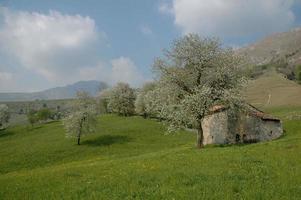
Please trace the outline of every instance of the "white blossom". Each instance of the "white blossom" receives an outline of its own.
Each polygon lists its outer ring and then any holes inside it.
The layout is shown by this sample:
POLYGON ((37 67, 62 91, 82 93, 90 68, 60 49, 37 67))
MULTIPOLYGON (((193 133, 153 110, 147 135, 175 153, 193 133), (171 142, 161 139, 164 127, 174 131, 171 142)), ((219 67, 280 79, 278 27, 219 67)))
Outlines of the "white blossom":
POLYGON ((228 107, 238 107, 243 104, 240 94, 240 90, 245 81, 242 71, 243 59, 237 56, 232 49, 223 48, 218 39, 212 38, 201 38, 197 35, 192 34, 175 41, 171 49, 165 51, 165 57, 157 59, 154 64, 154 69, 159 78, 158 87, 153 93, 146 94, 151 96, 151 108, 161 116, 165 118, 170 125, 169 131, 189 125, 194 125, 198 130, 198 147, 202 146, 203 135, 202 130, 201 123, 205 116, 209 114, 212 107, 216 105, 222 105, 228 107))
POLYGON ((149 114, 146 109, 147 109, 146 104, 147 99, 146 98, 146 94, 151 91, 154 90, 155 86, 155 83, 146 83, 141 89, 138 93, 135 102, 135 112, 140 115, 143 115, 145 117, 149 114))
POLYGON ((112 88, 109 100, 108 107, 111 111, 120 115, 127 116, 132 115, 134 112, 135 106, 134 108, 135 97, 134 90, 131 88, 130 88, 129 84, 123 83, 119 83, 113 88, 112 88))
POLYGON ((95 131, 96 119, 96 106, 95 99, 92 99, 94 98, 88 96, 87 93, 81 92, 77 94, 77 98, 78 97, 74 103, 73 107, 73 111, 63 120, 63 124, 66 130, 66 136, 69 137, 77 137, 78 141, 78 144, 80 144, 80 140, 82 135, 86 135, 87 134, 92 133, 95 131))

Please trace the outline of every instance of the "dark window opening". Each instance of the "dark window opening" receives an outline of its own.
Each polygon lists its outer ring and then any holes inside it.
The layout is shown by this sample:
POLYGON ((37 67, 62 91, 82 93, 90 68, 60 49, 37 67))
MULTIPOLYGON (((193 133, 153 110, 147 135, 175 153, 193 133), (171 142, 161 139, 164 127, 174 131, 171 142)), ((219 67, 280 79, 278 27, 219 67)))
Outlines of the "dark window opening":
POLYGON ((236 134, 236 142, 240 142, 240 135, 238 134, 236 134))

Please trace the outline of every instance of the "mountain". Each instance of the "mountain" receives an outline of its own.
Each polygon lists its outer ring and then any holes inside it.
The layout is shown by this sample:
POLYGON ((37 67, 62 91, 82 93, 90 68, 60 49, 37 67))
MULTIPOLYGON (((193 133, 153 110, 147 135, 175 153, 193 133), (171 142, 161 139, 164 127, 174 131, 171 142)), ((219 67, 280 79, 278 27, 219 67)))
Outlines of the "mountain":
POLYGON ((279 73, 283 74, 288 79, 293 80, 300 79, 296 73, 298 71, 296 66, 301 64, 301 28, 296 28, 292 30, 287 32, 273 34, 255 43, 239 49, 237 50, 238 54, 246 56, 250 61, 253 65, 250 73, 252 77, 257 77, 271 70, 269 69, 275 70, 279 73))
POLYGON ((80 91, 84 91, 89 93, 90 95, 95 96, 100 91, 108 87, 106 83, 97 81, 80 81, 73 84, 62 87, 59 87, 53 88, 38 92, 26 93, 0 93, 0 101, 4 102, 5 101, 24 101, 43 100, 64 99, 68 99, 73 98, 75 97, 77 92, 80 91))
POLYGON ((260 65, 267 64, 274 61, 278 59, 286 59, 288 63, 293 65, 301 63, 301 27, 300 27, 287 32, 273 34, 255 43, 245 47, 239 49, 238 51, 240 54, 248 56, 254 64, 260 65))

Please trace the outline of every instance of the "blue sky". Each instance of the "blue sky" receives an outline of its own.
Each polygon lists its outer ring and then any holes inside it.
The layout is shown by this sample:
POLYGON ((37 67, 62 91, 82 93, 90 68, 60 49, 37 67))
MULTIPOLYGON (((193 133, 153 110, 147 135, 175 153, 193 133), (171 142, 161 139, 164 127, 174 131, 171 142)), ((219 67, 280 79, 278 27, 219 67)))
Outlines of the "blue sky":
POLYGON ((301 25, 301 0, 228 0, 126 0, 48 0, 0 0, 0 92, 31 91, 36 91, 60 85, 69 84, 81 80, 101 80, 113 85, 119 81, 128 82, 134 87, 138 87, 144 82, 152 79, 151 67, 154 58, 161 55, 163 48, 168 48, 173 40, 188 33, 197 33, 203 36, 219 36, 226 45, 237 47, 251 43, 269 34, 276 32, 287 31, 301 25))

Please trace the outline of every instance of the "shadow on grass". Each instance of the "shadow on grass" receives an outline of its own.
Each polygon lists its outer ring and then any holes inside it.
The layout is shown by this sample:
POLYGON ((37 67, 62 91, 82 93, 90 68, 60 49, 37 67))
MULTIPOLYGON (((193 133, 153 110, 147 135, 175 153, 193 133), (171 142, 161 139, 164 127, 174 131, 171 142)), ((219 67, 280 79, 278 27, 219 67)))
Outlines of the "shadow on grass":
POLYGON ((212 144, 206 145, 206 148, 220 148, 235 147, 233 146, 237 147, 241 147, 248 146, 254 144, 263 143, 261 142, 245 142, 243 143, 239 143, 223 144, 212 144))
POLYGON ((270 143, 272 142, 283 141, 283 138, 286 138, 287 136, 288 135, 284 134, 282 135, 277 138, 271 140, 259 141, 248 141, 241 143, 225 144, 212 144, 206 145, 207 148, 211 148, 215 147, 224 148, 236 146, 237 147, 242 147, 251 145, 256 144, 265 144, 265 145, 270 143))
POLYGON ((10 131, 4 130, 0 130, 0 138, 14 135, 15 133, 10 131))
POLYGON ((32 131, 37 130, 42 128, 42 126, 40 125, 36 125, 34 126, 27 126, 26 129, 28 131, 32 131))
POLYGON ((131 141, 131 138, 127 136, 113 135, 105 135, 98 137, 94 139, 88 140, 82 142, 82 145, 87 145, 96 147, 99 146, 108 146, 114 144, 122 144, 131 141))

